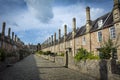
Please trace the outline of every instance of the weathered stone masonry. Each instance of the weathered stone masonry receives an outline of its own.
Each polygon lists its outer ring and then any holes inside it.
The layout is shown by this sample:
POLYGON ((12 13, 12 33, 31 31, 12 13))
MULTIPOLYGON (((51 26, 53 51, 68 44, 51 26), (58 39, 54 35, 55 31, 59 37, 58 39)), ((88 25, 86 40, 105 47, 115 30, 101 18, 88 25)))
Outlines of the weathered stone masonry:
POLYGON ((10 52, 18 50, 24 46, 24 44, 17 36, 16 34, 14 37, 14 32, 12 32, 12 37, 11 34, 11 28, 8 28, 8 35, 5 35, 5 32, 6 24, 4 21, 2 27, 2 32, 0 34, 0 48, 1 48, 7 51, 8 52, 10 52))
MULTIPOLYGON (((54 42, 53 39, 53 35, 50 40, 51 41, 44 41, 41 45, 41 49, 44 51, 51 51, 57 53, 66 53, 64 52, 68 51, 70 55, 75 56, 75 53, 76 55, 78 49, 82 47, 88 50, 89 51, 93 51, 94 53, 94 55, 99 55, 99 53, 98 49, 100 48, 101 42, 105 41, 103 40, 108 40, 109 38, 110 37, 114 42, 117 38, 118 40, 118 44, 120 44, 120 36, 119 38, 120 34, 120 4, 119 0, 114 0, 114 3, 112 11, 100 17, 93 21, 91 20, 90 11, 90 7, 86 7, 86 23, 85 25, 80 27, 81 28, 76 29, 76 20, 74 17, 72 22, 73 24, 72 26, 73 28, 72 32, 67 33, 67 25, 65 25, 64 30, 64 36, 60 36, 62 35, 59 33, 58 34, 59 38, 57 40, 55 34, 54 36, 54 42), (49 43, 49 47, 48 45, 49 43)), ((117 50, 117 56, 120 61, 120 46, 117 50)))

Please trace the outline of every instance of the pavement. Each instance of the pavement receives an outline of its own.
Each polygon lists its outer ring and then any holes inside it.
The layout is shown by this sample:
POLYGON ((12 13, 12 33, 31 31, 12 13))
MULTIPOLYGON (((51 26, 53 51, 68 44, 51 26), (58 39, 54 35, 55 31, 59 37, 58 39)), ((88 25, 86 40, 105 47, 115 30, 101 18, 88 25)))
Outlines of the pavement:
POLYGON ((64 66, 60 66, 60 65, 45 59, 39 56, 37 56, 33 54, 29 56, 19 62, 18 62, 12 66, 8 67, 8 68, 1 72, 0 73, 0 80, 94 80, 96 79, 88 75, 86 75, 71 69, 63 67, 64 66))

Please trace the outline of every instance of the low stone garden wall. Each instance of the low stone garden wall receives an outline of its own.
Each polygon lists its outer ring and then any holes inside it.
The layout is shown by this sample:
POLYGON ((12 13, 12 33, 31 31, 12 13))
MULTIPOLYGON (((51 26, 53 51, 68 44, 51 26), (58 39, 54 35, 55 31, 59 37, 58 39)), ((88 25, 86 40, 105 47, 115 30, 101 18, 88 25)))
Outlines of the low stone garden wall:
MULTIPOLYGON (((70 68, 83 73, 96 78, 98 80, 120 80, 120 64, 118 64, 117 65, 116 60, 86 60, 78 61, 80 62, 75 61, 73 57, 69 56, 68 59, 68 68, 70 68)), ((50 56, 48 56, 42 55, 42 57, 51 61, 53 61, 58 64, 62 64, 60 65, 65 66, 66 60, 65 62, 65 57, 59 56, 54 56, 56 57, 50 56)))

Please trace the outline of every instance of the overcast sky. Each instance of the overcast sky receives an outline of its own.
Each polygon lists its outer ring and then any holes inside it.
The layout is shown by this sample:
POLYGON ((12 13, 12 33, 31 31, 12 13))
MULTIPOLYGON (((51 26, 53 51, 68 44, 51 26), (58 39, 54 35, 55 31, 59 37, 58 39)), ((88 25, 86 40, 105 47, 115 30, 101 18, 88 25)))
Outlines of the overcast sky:
POLYGON ((7 36, 8 27, 11 27, 13 32, 24 42, 27 44, 29 43, 38 44, 36 43, 41 43, 56 32, 57 32, 57 36, 59 27, 62 31, 62 36, 63 34, 64 24, 67 24, 68 26, 68 31, 71 31, 72 29, 72 18, 75 17, 77 21, 77 27, 80 27, 86 23, 86 18, 85 11, 86 6, 90 6, 91 8, 91 19, 94 20, 99 17, 111 11, 113 7, 113 0, 0 0, 0 26, 1 24, 0 30, 1 32, 2 24, 5 20, 6 24, 6 34, 7 36))

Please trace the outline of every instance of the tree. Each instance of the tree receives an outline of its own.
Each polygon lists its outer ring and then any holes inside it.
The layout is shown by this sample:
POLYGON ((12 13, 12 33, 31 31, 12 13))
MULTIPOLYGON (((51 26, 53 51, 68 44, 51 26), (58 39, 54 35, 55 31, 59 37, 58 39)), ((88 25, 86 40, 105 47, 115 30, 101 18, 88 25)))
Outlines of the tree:
POLYGON ((99 49, 100 53, 100 58, 103 59, 110 59, 112 55, 111 53, 116 51, 117 49, 120 45, 118 42, 119 40, 119 35, 116 39, 116 41, 114 41, 111 39, 109 38, 106 42, 104 39, 104 42, 99 46, 102 48, 99 49))

